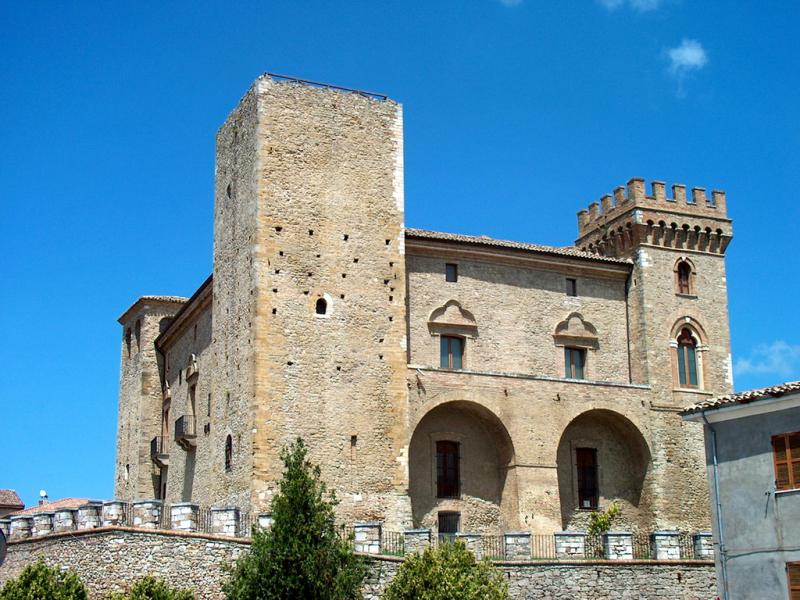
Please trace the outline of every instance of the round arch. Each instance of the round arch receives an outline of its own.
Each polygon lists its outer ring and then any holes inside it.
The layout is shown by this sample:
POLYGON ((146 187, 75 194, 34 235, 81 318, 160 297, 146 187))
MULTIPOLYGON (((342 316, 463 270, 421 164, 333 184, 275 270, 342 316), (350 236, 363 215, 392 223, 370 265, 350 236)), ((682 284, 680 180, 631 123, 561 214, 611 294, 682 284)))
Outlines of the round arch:
POLYGON ((437 404, 422 415, 415 426, 409 445, 409 495, 411 500, 413 521, 416 527, 438 528, 440 513, 458 514, 460 531, 496 532, 518 528, 518 500, 516 480, 514 444, 508 430, 496 414, 481 404, 466 400, 452 400, 437 404), (446 452, 455 452, 455 457, 446 456, 446 452))
POLYGON ((616 411, 605 409, 593 409, 583 412, 572 419, 562 433, 556 452, 557 471, 562 523, 563 528, 585 528, 592 510, 603 510, 614 500, 621 508, 621 525, 648 528, 652 520, 652 509, 648 482, 651 460, 650 447, 641 431, 631 420, 616 411))

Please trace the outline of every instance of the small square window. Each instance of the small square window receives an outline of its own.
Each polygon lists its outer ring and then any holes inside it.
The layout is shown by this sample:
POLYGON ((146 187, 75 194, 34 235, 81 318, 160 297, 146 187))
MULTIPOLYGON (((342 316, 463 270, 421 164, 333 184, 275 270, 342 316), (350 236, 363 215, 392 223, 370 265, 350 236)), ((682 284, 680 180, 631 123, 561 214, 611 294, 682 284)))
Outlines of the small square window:
POLYGON ((457 282, 458 278, 458 268, 457 264, 453 263, 446 263, 446 282, 457 282))
POLYGON ((577 296, 577 280, 574 278, 566 278, 566 296, 577 296))

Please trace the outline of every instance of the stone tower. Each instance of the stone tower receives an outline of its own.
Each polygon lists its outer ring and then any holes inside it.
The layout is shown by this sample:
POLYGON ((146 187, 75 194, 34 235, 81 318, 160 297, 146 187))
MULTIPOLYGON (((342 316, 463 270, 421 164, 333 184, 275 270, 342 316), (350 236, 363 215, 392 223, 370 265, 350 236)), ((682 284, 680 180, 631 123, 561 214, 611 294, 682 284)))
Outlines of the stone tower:
POLYGON ((405 510, 406 467, 403 454, 406 428, 405 272, 403 226, 403 168, 402 107, 385 97, 282 81, 266 75, 255 82, 217 134, 212 340, 217 372, 213 397, 226 399, 228 425, 242 432, 236 444, 250 450, 236 477, 239 489, 249 489, 250 496, 242 502, 267 508, 276 481, 281 476, 280 448, 300 435, 308 442, 312 460, 322 465, 324 479, 339 493, 343 513, 362 519, 384 514, 402 514, 405 510), (369 469, 362 462, 362 456, 369 456, 369 469))
POLYGON ((732 238, 732 224, 726 213, 725 192, 715 191, 708 197, 704 188, 693 188, 689 197, 683 184, 672 185, 672 197, 667 197, 664 182, 653 181, 650 196, 646 195, 644 179, 632 178, 628 183, 578 213, 579 236, 575 245, 584 250, 607 256, 630 258, 634 265, 628 284, 628 320, 632 383, 650 384, 652 389, 650 405, 659 426, 655 426, 653 465, 657 479, 693 482, 686 487, 699 493, 677 502, 670 490, 660 490, 655 499, 658 512, 678 521, 682 512, 707 510, 702 431, 682 423, 675 411, 706 398, 731 392, 733 386, 731 364, 724 252, 732 238), (695 357, 692 369, 687 366, 687 351, 695 357))
POLYGON ((151 453, 161 453, 166 443, 162 430, 162 389, 163 361, 153 342, 185 302, 185 298, 165 296, 142 296, 118 320, 122 327, 120 382, 115 483, 115 497, 128 499, 153 497, 158 495, 160 484, 160 474, 152 468, 151 453), (155 439, 156 448, 152 447, 155 439))

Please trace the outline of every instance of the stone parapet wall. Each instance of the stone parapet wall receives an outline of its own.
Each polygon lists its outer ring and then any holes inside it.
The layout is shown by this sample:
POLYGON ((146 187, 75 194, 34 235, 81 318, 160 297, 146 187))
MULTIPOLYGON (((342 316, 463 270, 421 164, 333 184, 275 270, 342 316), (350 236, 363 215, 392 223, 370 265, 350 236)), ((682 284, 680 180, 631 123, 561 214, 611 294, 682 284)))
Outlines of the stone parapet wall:
MULTIPOLYGON (((6 561, 0 568, 0 586, 20 573, 26 565, 41 557, 50 565, 75 570, 90 590, 90 598, 99 599, 111 592, 124 591, 137 579, 149 574, 162 578, 172 585, 198 590, 198 598, 215 600, 223 598, 222 586, 227 576, 226 567, 249 549, 249 541, 220 536, 114 527, 103 527, 10 542, 6 561)), ((629 561, 622 563, 599 560, 576 562, 541 561, 495 563, 505 572, 513 599, 553 599, 570 598, 593 599, 641 598, 656 599, 706 599, 714 596, 715 580, 713 563, 705 561, 629 561)), ((370 569, 363 588, 366 600, 377 600, 396 573, 403 559, 370 556, 370 569)))

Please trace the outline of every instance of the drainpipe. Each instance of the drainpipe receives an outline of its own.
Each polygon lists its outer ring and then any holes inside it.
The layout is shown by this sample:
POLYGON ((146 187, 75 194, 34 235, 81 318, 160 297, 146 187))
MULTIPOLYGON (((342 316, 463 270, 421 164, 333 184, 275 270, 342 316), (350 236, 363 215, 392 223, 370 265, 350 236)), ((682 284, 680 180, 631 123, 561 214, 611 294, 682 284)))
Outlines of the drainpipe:
POLYGON ((721 568, 723 600, 729 600, 728 589, 726 550, 724 540, 724 534, 722 518, 722 509, 720 497, 720 487, 718 475, 717 445, 716 438, 716 431, 706 417, 705 411, 701 411, 701 416, 711 435, 712 470, 713 474, 716 509, 716 517, 719 542, 720 564, 721 568))

